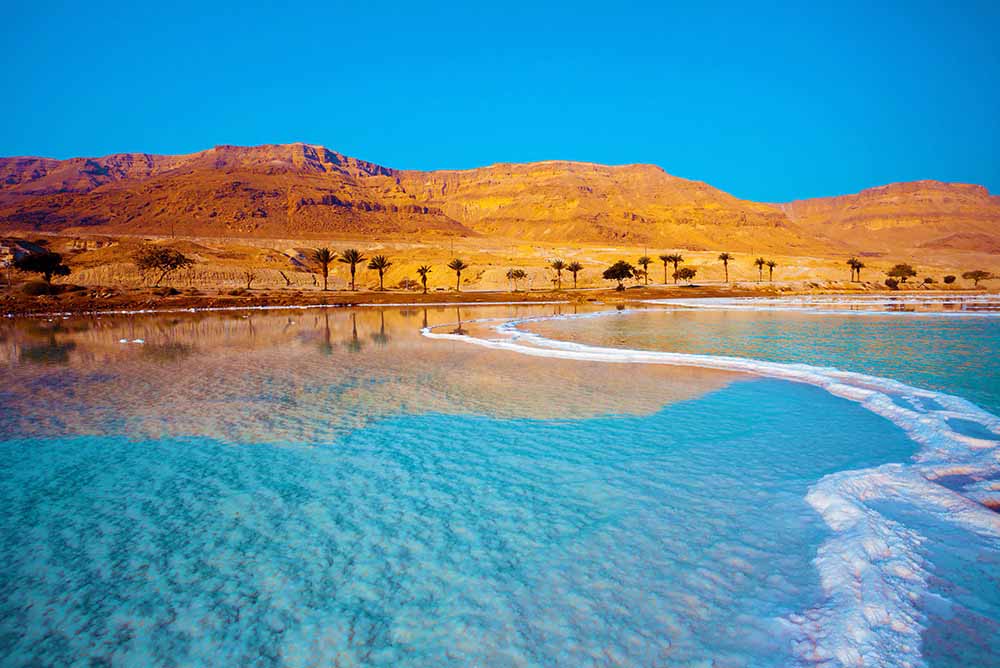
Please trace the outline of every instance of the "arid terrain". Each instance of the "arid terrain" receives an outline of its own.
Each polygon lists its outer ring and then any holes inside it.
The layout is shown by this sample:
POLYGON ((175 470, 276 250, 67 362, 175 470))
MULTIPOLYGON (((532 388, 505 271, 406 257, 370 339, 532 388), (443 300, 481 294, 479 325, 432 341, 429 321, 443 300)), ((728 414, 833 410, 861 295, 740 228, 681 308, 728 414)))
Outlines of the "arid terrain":
MULTIPOLYGON (((189 155, 118 154, 95 159, 0 158, 0 230, 6 250, 26 241, 62 254, 71 274, 54 282, 82 286, 99 302, 102 295, 151 294, 152 281, 135 267, 134 252, 148 243, 178 250, 194 262, 162 282, 195 299, 247 299, 296 302, 320 299, 342 303, 421 300, 416 268, 430 264, 428 300, 486 299, 515 289, 535 299, 561 286, 550 261, 580 262, 577 287, 594 290, 614 287, 600 275, 614 261, 649 256, 648 280, 669 291, 695 289, 674 287, 672 264, 665 268, 658 256, 677 252, 697 272, 692 282, 704 289, 733 293, 884 289, 885 270, 898 263, 912 264, 917 274, 904 288, 937 290, 946 274, 960 277, 948 289, 973 288, 960 275, 972 269, 1000 272, 1000 199, 981 186, 927 181, 892 184, 855 194, 778 204, 744 201, 706 184, 673 176, 653 165, 612 166, 555 161, 527 164, 500 164, 472 170, 423 172, 393 169, 342 155, 319 146, 292 144, 249 147, 223 146, 189 155), (358 266, 358 293, 319 295, 322 280, 310 253, 316 247, 357 248, 367 257, 384 254, 393 262, 385 275, 386 292, 376 294, 377 273, 358 266), (469 265, 460 278, 465 297, 456 294, 456 275, 446 264, 458 256, 469 265), (853 255, 864 263, 860 281, 853 281, 846 260, 853 255), (776 263, 772 273, 753 264, 758 256, 776 263), (731 252, 727 285, 719 253, 731 252), (526 275, 515 284, 507 276, 509 269, 523 269, 526 275)), ((6 312, 36 311, 37 301, 20 296, 15 286, 31 277, 9 269, 6 312)), ((330 268, 330 290, 342 291, 349 285, 349 266, 335 261, 330 268)), ((72 302, 68 291, 41 300, 72 302)), ((571 288, 573 276, 563 271, 561 288, 571 288)))

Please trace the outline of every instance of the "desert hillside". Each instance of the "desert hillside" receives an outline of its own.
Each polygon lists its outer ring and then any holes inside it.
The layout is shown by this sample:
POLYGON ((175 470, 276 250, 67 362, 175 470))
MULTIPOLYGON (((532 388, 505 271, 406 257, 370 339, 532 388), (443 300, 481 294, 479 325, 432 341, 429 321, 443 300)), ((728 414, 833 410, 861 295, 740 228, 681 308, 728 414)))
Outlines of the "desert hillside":
POLYGON ((707 184, 676 177, 653 165, 610 166, 559 161, 524 164, 499 164, 478 169, 428 172, 393 169, 352 158, 319 146, 292 144, 248 147, 223 146, 188 155, 117 154, 95 159, 0 158, 0 229, 43 232, 297 239, 351 238, 420 241, 436 238, 494 237, 550 244, 596 244, 753 252, 782 252, 797 255, 859 253, 873 255, 905 251, 928 255, 943 250, 992 254, 1000 251, 1000 200, 980 186, 929 181, 894 184, 848 195, 774 205, 741 200, 707 184))
POLYGON ((796 201, 781 205, 782 211, 808 235, 833 242, 845 241, 861 249, 878 252, 891 252, 905 249, 960 250, 1000 253, 1000 197, 992 196, 983 186, 930 181, 893 184, 865 190, 857 194, 796 201))

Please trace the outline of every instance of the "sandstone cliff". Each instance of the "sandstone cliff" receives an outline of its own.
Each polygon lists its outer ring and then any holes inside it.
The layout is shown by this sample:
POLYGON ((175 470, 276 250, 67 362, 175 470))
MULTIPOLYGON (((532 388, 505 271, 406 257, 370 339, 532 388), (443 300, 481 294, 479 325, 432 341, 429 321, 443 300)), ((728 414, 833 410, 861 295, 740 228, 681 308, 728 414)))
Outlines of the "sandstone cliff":
POLYGON ((611 166, 559 161, 524 164, 499 164, 471 170, 426 172, 391 169, 306 143, 249 147, 224 146, 188 155, 117 154, 97 159, 0 158, 0 229, 289 238, 392 238, 418 241, 439 236, 485 236, 548 243, 590 243, 688 249, 771 250, 789 253, 884 251, 943 248, 991 253, 1000 247, 1000 200, 979 186, 924 181, 873 188, 857 194, 772 205, 741 200, 704 183, 675 177, 652 165, 611 166))

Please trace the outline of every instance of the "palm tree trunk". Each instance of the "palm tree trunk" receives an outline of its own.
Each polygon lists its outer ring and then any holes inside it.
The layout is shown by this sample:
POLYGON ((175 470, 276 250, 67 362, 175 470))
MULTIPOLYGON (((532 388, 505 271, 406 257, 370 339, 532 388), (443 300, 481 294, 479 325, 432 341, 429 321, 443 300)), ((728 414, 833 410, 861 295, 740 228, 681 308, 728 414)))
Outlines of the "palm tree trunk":
POLYGON ((678 267, 678 263, 674 261, 673 265, 674 269, 674 284, 677 284, 678 278, 677 279, 678 267))
POLYGON ((457 275, 456 282, 456 291, 460 293, 460 284, 461 272, 457 270, 456 275, 457 275))
POLYGON ((728 283, 728 263, 724 262, 725 282, 728 283))
POLYGON ((351 290, 355 292, 355 279, 356 271, 355 266, 352 262, 351 267, 351 290))
POLYGON ((577 275, 574 271, 573 276, 573 284, 575 290, 577 287, 577 275))
POLYGON ((666 284, 668 279, 667 268, 667 264, 668 263, 664 262, 664 284, 666 284))

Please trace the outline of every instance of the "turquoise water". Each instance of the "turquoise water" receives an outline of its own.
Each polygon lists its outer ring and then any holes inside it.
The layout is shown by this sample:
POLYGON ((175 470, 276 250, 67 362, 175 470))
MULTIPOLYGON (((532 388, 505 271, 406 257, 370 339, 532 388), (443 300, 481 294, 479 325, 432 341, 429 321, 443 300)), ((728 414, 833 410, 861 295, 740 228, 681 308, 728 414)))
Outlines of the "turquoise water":
MULTIPOLYGON (((548 358, 421 336, 420 327, 463 321, 463 331, 476 336, 475 318, 522 318, 556 314, 558 307, 206 314, 7 322, 0 325, 4 375, 0 395, 0 651, 3 665, 172 665, 567 666, 598 665, 740 666, 843 665, 859 650, 868 665, 897 665, 918 628, 917 662, 935 666, 988 665, 998 657, 997 542, 902 498, 878 500, 877 511, 906 527, 914 549, 898 558, 894 530, 882 535, 890 579, 843 547, 872 544, 870 535, 852 544, 828 511, 829 482, 850 471, 894 471, 922 448, 909 431, 848 398, 802 383, 722 370, 548 358), (858 570, 869 607, 858 647, 841 641, 838 629, 856 623, 823 558, 839 560, 858 570), (912 611, 885 593, 901 581, 917 599, 912 611)), ((604 316, 573 322, 588 337, 617 320, 604 316)))
POLYGON ((960 395, 1000 415, 1000 317, 963 318, 878 315, 859 316, 778 311, 672 310, 648 309, 616 317, 575 320, 550 320, 527 328, 560 339, 601 345, 717 355, 731 355, 778 362, 795 362, 836 367, 896 379, 912 385, 960 395))

